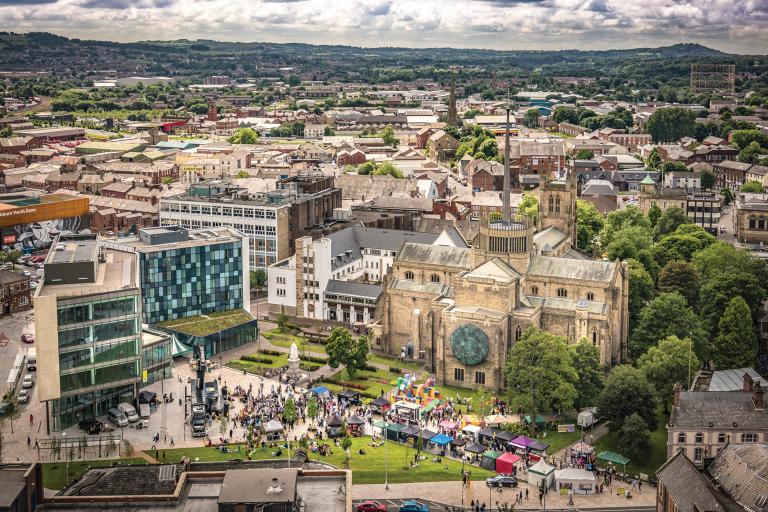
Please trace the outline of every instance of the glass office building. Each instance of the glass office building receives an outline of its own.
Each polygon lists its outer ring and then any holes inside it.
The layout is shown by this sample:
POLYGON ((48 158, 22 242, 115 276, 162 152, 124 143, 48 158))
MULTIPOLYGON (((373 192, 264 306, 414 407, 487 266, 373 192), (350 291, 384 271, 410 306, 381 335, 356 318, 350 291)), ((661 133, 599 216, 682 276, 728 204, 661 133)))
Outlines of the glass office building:
POLYGON ((107 410, 121 402, 134 403, 142 375, 141 299, 135 276, 135 255, 127 252, 108 251, 101 247, 93 235, 60 236, 46 258, 44 279, 35 296, 35 318, 38 343, 38 382, 40 398, 46 405, 48 430, 58 431, 76 424, 84 418, 104 416, 107 410))

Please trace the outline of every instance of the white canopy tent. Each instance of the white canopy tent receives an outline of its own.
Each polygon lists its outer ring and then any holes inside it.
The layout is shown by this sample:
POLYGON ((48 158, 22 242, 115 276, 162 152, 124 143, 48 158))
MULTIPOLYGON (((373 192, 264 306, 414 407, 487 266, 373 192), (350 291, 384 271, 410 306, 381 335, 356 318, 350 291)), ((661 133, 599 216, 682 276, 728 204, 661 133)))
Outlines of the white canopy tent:
POLYGON ((559 491, 562 489, 568 489, 569 493, 578 494, 592 494, 596 492, 597 485, 597 481, 594 473, 585 469, 573 468, 566 468, 568 469, 555 470, 554 473, 556 489, 559 491))
POLYGON ((462 432, 469 436, 474 440, 477 441, 479 432, 482 430, 480 426, 470 424, 470 425, 465 426, 462 430, 462 432))
POLYGON ((554 474, 555 468, 544 461, 544 458, 542 458, 528 469, 528 483, 540 488, 542 480, 546 482, 546 487, 550 487, 552 485, 554 478, 554 474))

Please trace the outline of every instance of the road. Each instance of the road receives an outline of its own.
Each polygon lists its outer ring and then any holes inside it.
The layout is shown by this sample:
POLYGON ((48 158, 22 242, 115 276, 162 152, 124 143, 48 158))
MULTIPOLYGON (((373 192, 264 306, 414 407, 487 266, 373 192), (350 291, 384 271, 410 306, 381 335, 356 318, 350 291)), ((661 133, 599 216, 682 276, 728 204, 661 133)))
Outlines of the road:
POLYGON ((48 97, 40 97, 41 101, 40 103, 34 106, 21 109, 14 111, 9 113, 9 115, 27 115, 32 113, 39 112, 49 111, 51 107, 52 102, 52 98, 48 97))
MULTIPOLYGON (((527 508, 523 506, 516 506, 514 510, 539 511, 545 512, 548 510, 552 512, 560 511, 567 512, 650 512, 655 511, 655 507, 651 506, 600 508, 579 508, 569 507, 564 509, 560 508, 527 508)), ((457 507, 419 498, 411 498, 409 499, 386 499, 376 500, 386 506, 389 512, 397 511, 404 502, 413 500, 428 506, 430 512, 441 512, 450 511, 452 512, 461 510, 460 506, 457 507)), ((356 506, 365 500, 354 500, 353 505, 356 511, 356 506)), ((465 511, 474 512, 468 504, 465 508, 465 511)), ((486 512, 490 512, 500 509, 486 508, 486 512)))

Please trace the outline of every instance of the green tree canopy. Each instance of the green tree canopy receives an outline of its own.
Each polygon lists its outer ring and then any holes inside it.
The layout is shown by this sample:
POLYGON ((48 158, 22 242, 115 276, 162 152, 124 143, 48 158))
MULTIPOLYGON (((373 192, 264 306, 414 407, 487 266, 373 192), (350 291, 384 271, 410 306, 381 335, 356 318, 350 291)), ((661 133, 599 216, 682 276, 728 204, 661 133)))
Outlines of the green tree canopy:
POLYGON ((524 123, 526 127, 531 128, 535 128, 539 126, 538 121, 540 114, 539 110, 535 108, 530 108, 532 109, 527 110, 524 117, 524 123))
POLYGON ((703 170, 700 174, 701 186, 703 190, 709 190, 714 187, 716 182, 716 178, 715 174, 711 171, 707 170, 703 170))
POLYGON ((368 348, 368 341, 366 337, 361 335, 356 341, 352 336, 349 330, 337 326, 332 332, 326 345, 326 351, 328 355, 328 365, 332 368, 337 368, 341 365, 344 365, 349 378, 353 378, 357 371, 365 369, 367 364, 368 348))
MULTIPOLYGON (((757 142, 752 142, 739 152, 737 159, 741 162, 750 163, 758 163, 761 159, 762 155, 768 154, 768 147, 762 146, 757 142)), ((742 187, 741 191, 744 191, 742 187)))
POLYGON ((713 361, 718 369, 751 367, 755 365, 757 360, 758 348, 756 334, 749 307, 742 296, 736 296, 731 300, 719 321, 718 328, 718 334, 715 339, 712 350, 713 361))
POLYGON ((653 279, 642 263, 634 259, 627 259, 629 271, 629 296, 628 300, 629 318, 629 327, 631 334, 639 319, 640 313, 645 306, 652 300, 655 295, 655 289, 653 279))
POLYGON ((385 144, 389 146, 397 147, 400 141, 394 134, 394 129, 390 126, 386 126, 379 134, 385 144))
POLYGON ((626 420, 620 430, 618 439, 617 446, 622 455, 628 458, 635 463, 642 463, 648 459, 651 451, 650 446, 650 432, 646 422, 638 413, 632 413, 626 420))
POLYGON ((255 130, 251 128, 240 128, 230 137, 229 137, 228 141, 233 144, 256 144, 259 138, 259 134, 255 130))
POLYGON ((734 298, 738 296, 744 299, 751 314, 751 323, 753 324, 757 317, 757 313, 760 302, 766 295, 764 286, 756 275, 741 271, 730 271, 715 278, 708 280, 702 285, 700 293, 701 315, 705 328, 714 336, 718 331, 719 322, 726 309, 734 298))
POLYGON ((745 183, 740 187, 739 191, 745 193, 763 193, 763 186, 761 182, 757 181, 750 181, 745 183))
POLYGON ((662 339, 672 335, 682 338, 691 337, 694 341, 694 348, 697 354, 704 354, 706 345, 707 335, 698 316, 694 313, 683 296, 676 292, 659 294, 642 310, 637 324, 632 333, 629 344, 630 353, 633 358, 638 358, 662 339))
POLYGON ((645 217, 640 209, 634 206, 629 207, 611 212, 607 216, 605 220, 604 226, 600 234, 601 247, 607 247, 613 240, 616 233, 621 230, 628 227, 637 227, 646 228, 650 232, 650 224, 647 218, 645 217))
POLYGON ((647 227, 641 226, 630 226, 613 233, 612 240, 605 248, 607 256, 609 260, 623 260, 631 258, 638 259, 640 251, 650 248, 652 244, 652 240, 650 231, 647 227))
POLYGON ((683 296, 691 307, 695 308, 698 303, 700 284, 700 276, 694 264, 684 261, 672 260, 661 270, 658 281, 658 288, 661 293, 678 292, 683 296))
POLYGON ((646 124, 646 131, 651 134, 654 142, 673 142, 677 141, 683 137, 692 137, 696 135, 696 130, 695 115, 691 110, 684 107, 671 107, 658 109, 652 113, 646 124))
POLYGON ((577 234, 577 248, 581 251, 587 254, 594 254, 599 240, 598 236, 604 225, 605 218, 592 203, 581 199, 577 199, 576 204, 577 234))
POLYGON ((593 158, 594 156, 594 151, 586 149, 579 149, 575 155, 575 159, 580 160, 589 160, 593 158))
POLYGON ((655 240, 659 240, 664 236, 673 233, 680 226, 691 222, 685 213, 679 207, 671 207, 661 215, 655 224, 653 232, 655 240))
POLYGON ((531 193, 523 193, 523 196, 519 206, 517 215, 518 219, 522 219, 526 217, 534 221, 538 216, 539 207, 538 200, 535 194, 531 193))
POLYGON ((537 412, 550 411, 558 408, 567 409, 571 408, 578 395, 575 387, 578 377, 572 363, 571 355, 565 338, 535 329, 528 329, 509 352, 504 371, 506 379, 509 402, 515 407, 521 407, 533 418, 537 412))
POLYGON ((600 360, 600 353, 598 347, 589 342, 587 339, 581 339, 580 342, 569 347, 574 368, 578 377, 576 384, 577 396, 574 402, 574 407, 579 410, 584 408, 593 406, 597 398, 603 389, 604 383, 604 377, 603 370, 600 360))
POLYGON ((686 390, 690 384, 688 375, 693 376, 701 365, 701 361, 691 349, 689 340, 680 338, 676 336, 670 336, 661 340, 656 346, 652 347, 638 359, 637 366, 644 374, 649 383, 654 387, 659 401, 663 403, 666 411, 672 398, 674 385, 680 383, 686 390))
POLYGON ((649 209, 648 214, 648 220, 652 227, 655 227, 659 219, 662 215, 662 212, 658 205, 654 202, 649 209))
POLYGON ((768 135, 757 129, 751 129, 747 130, 733 130, 730 135, 733 144, 737 149, 742 150, 754 142, 757 142, 759 146, 768 147, 768 135))
POLYGON ((655 430, 657 422, 655 412, 655 393, 642 371, 627 365, 620 365, 613 369, 606 380, 604 388, 597 401, 597 417, 606 422, 610 432, 620 432, 625 422, 632 414, 637 413, 646 423, 649 427, 655 430))

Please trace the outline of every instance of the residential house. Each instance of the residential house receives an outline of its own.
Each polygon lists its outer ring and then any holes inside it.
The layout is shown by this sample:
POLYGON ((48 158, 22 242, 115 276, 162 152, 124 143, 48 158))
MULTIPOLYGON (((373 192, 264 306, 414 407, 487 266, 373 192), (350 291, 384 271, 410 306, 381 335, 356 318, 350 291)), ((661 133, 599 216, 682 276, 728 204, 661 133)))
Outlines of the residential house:
POLYGON ((0 316, 3 316, 31 309, 32 305, 30 291, 30 278, 15 272, 4 270, 0 270, 0 316))
POLYGON ((431 135, 428 140, 427 146, 430 156, 438 160, 447 160, 455 155, 456 150, 459 146, 459 142, 454 137, 443 130, 439 130, 431 135))
POLYGON ((718 188, 727 188, 733 191, 737 191, 746 181, 746 176, 752 164, 731 160, 725 160, 713 164, 713 168, 716 178, 716 184, 718 188))
POLYGON ((756 244, 764 244, 768 243, 768 194, 764 193, 739 193, 735 200, 733 219, 734 234, 738 242, 756 244))

